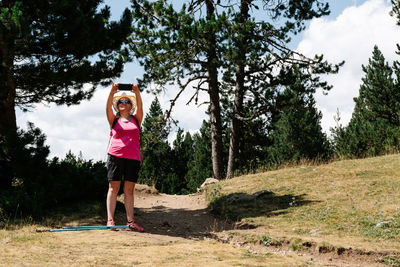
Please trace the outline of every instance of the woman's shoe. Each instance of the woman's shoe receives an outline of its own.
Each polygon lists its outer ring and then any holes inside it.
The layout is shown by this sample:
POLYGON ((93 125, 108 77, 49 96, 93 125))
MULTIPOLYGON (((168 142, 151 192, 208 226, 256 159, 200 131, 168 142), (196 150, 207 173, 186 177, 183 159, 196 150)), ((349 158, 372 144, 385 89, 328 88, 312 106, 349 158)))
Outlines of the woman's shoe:
MULTIPOLYGON (((107 222, 107 226, 115 226, 115 223, 113 219, 109 219, 107 222)), ((117 231, 117 229, 113 228, 109 229, 113 231, 117 231)))
POLYGON ((144 231, 144 228, 140 227, 136 222, 132 221, 130 222, 129 223, 128 221, 127 226, 129 226, 129 230, 133 231, 142 232, 144 231))

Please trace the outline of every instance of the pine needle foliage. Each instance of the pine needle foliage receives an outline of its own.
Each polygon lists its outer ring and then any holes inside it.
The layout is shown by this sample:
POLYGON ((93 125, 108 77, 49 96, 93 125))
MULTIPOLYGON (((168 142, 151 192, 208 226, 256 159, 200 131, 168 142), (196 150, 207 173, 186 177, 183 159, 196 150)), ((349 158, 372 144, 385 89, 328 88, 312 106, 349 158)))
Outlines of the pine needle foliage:
POLYGON ((333 135, 337 154, 350 157, 364 157, 380 155, 389 152, 399 151, 400 141, 400 80, 399 63, 395 61, 392 67, 385 59, 384 56, 376 45, 373 51, 372 58, 369 59, 368 65, 362 67, 363 71, 365 75, 362 79, 362 83, 359 90, 359 96, 354 98, 355 106, 353 114, 348 126, 344 127, 339 125, 333 129, 333 135))

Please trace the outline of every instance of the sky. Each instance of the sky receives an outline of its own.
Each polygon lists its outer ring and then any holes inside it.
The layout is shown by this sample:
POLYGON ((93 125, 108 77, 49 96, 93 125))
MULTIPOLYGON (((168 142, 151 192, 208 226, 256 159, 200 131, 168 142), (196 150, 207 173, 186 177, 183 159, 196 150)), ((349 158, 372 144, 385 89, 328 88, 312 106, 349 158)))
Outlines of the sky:
MULTIPOLYGON (((337 74, 321 77, 334 86, 327 95, 317 92, 315 96, 317 107, 323 114, 321 125, 325 133, 330 134, 330 128, 336 125, 335 117, 339 109, 341 119, 340 123, 345 126, 349 122, 354 106, 353 98, 358 96, 359 87, 364 74, 361 66, 369 64, 367 59, 371 58, 374 45, 379 47, 389 64, 396 60, 400 60, 400 56, 396 54, 396 43, 400 43, 400 26, 396 26, 396 19, 390 16, 391 4, 389 0, 330 0, 331 15, 322 18, 314 19, 308 23, 307 29, 294 39, 291 48, 311 57, 317 54, 322 54, 330 63, 338 63, 344 60, 345 64, 337 74)), ((90 101, 83 101, 80 105, 70 106, 57 106, 53 104, 47 105, 39 104, 29 112, 16 111, 18 126, 23 129, 27 129, 27 121, 32 122, 43 131, 47 137, 46 144, 50 146, 50 158, 55 156, 63 158, 69 150, 77 156, 80 152, 85 159, 106 160, 106 152, 109 139, 109 128, 105 113, 105 104, 110 88, 99 87, 90 101)), ((172 117, 179 121, 179 127, 192 133, 196 132, 200 127, 203 120, 207 120, 206 105, 185 104, 190 98, 191 94, 183 94, 172 112, 172 117)), ((123 74, 115 82, 127 83, 133 82, 144 73, 136 61, 126 65, 123 74)), ((112 19, 119 19, 124 8, 129 5, 129 0, 106 0, 105 3, 111 7, 112 19)), ((158 97, 164 111, 169 108, 169 100, 173 98, 176 91, 176 86, 172 86, 158 97)), ((145 115, 148 110, 155 96, 144 91, 142 93, 143 104, 145 115)), ((207 95, 202 95, 199 103, 209 100, 207 95)), ((171 143, 175 138, 175 133, 171 133, 169 139, 171 143)))

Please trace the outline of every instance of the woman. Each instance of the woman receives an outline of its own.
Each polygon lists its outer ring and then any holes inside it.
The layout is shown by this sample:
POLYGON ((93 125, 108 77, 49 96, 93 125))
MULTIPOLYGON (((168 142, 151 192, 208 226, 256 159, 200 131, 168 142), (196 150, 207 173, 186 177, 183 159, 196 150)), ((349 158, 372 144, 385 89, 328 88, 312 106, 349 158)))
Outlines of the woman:
POLYGON ((132 84, 132 93, 136 96, 124 94, 115 96, 115 93, 119 92, 118 85, 113 83, 107 102, 106 109, 106 114, 111 130, 111 137, 108 152, 108 159, 107 164, 109 187, 107 195, 107 218, 108 216, 107 226, 115 226, 114 216, 117 198, 122 178, 124 181, 124 199, 127 221, 130 230, 142 232, 144 229, 137 224, 134 220, 134 190, 140 168, 141 159, 140 156, 140 144, 139 140, 140 132, 140 127, 143 116, 142 101, 138 85, 132 84), (136 115, 133 115, 136 106, 136 115), (112 108, 118 113, 115 115, 112 108))

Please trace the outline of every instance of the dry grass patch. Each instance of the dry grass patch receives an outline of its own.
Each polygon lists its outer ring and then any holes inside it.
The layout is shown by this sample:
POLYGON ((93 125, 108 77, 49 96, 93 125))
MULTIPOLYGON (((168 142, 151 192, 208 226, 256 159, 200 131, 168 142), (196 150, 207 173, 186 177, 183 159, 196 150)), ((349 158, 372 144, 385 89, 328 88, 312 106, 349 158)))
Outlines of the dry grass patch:
MULTIPOLYGON (((239 248, 217 242, 213 240, 198 240, 188 239, 175 235, 168 235, 167 231, 163 234, 139 233, 122 230, 118 231, 99 230, 68 232, 54 232, 36 233, 34 229, 44 229, 53 225, 98 225, 104 223, 105 214, 103 201, 102 203, 81 203, 77 206, 64 207, 43 220, 40 224, 34 224, 31 220, 8 222, 0 228, 0 266, 150 266, 202 266, 206 263, 211 266, 303 266, 308 265, 307 260, 295 255, 287 256, 256 252, 248 248, 239 248)), ((159 216, 158 213, 149 212, 149 216, 159 216)), ((179 220, 179 218, 171 217, 171 225, 174 219, 179 220)), ((125 214, 119 210, 119 215, 125 214)))
POLYGON ((237 177, 206 188, 212 210, 218 215, 235 220, 242 220, 260 227, 261 234, 278 238, 299 238, 307 240, 327 241, 335 246, 352 247, 375 250, 400 250, 400 195, 399 186, 400 154, 359 160, 345 160, 317 166, 310 166, 306 165, 251 175, 237 177), (256 197, 263 190, 270 191, 256 197))
POLYGON ((294 256, 286 257, 268 254, 255 254, 243 248, 235 248, 227 244, 223 244, 213 241, 197 241, 172 238, 168 240, 163 236, 122 231, 115 232, 106 230, 94 231, 47 233, 34 233, 34 226, 26 226, 20 229, 10 231, 0 230, 0 244, 1 266, 131 266, 135 265, 146 266, 202 266, 205 262, 210 266, 302 266, 307 264, 304 259, 294 256))

